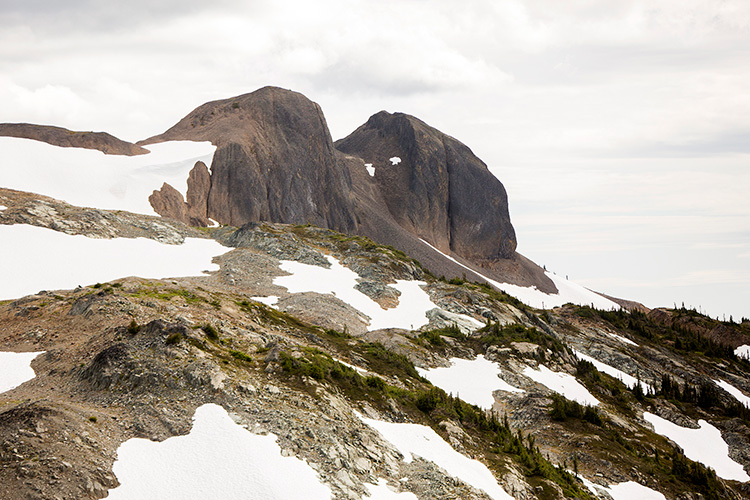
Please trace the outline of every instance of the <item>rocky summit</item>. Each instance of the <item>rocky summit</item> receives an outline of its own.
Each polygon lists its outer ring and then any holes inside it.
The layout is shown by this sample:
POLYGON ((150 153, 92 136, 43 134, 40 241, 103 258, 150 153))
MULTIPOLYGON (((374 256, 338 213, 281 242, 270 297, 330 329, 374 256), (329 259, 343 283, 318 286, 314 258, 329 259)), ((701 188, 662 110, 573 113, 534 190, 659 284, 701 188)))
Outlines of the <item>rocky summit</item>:
POLYGON ((521 285, 534 285, 547 293, 557 290, 536 265, 516 253, 516 237, 509 217, 507 196, 503 185, 465 145, 409 115, 379 112, 349 136, 333 144, 321 107, 297 92, 267 86, 253 93, 202 105, 164 133, 140 142, 141 146, 171 140, 210 141, 218 147, 208 177, 203 166, 197 165, 190 179, 200 178, 202 182, 189 184, 186 202, 172 186, 165 185, 149 199, 159 214, 189 223, 205 222, 209 219, 236 226, 249 222, 268 221, 298 224, 306 223, 363 236, 397 248, 432 264, 432 268, 444 275, 458 278, 467 273, 476 280, 483 278, 435 253, 425 242, 447 254, 460 258, 470 267, 479 266, 488 276, 521 285))
MULTIPOLYGON (((134 213, 117 207, 120 181, 107 190, 106 206, 80 206, 42 194, 1 186, 15 178, 0 170, 0 498, 9 500, 291 498, 350 500, 515 499, 693 500, 750 499, 750 321, 717 321, 685 307, 648 309, 632 300, 625 309, 612 300, 542 271, 517 253, 504 188, 466 146, 406 114, 379 112, 344 140, 332 143, 319 107, 300 94, 269 87, 250 94, 201 106, 165 133, 140 144, 164 144, 163 165, 136 168, 160 216, 134 213), (199 162, 173 144, 174 140, 211 141, 216 153, 199 162), (165 182, 166 165, 180 165, 187 183, 165 182)), ((33 145, 14 150, 4 137, 5 152, 20 151, 13 162, 30 161, 33 145)), ((74 160, 99 162, 105 156, 90 151, 74 160)), ((49 159, 68 150, 42 144, 49 159)), ((53 161, 50 170, 68 165, 53 161)))

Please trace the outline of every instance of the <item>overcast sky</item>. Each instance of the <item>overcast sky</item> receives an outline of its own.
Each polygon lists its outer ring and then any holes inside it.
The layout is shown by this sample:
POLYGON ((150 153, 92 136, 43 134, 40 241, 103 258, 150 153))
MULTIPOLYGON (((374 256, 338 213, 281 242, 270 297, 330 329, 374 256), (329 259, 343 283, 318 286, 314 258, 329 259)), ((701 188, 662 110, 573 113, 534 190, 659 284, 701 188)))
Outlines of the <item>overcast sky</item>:
POLYGON ((0 122, 24 121, 57 125, 80 130, 104 130, 130 141, 162 132, 199 104, 273 85, 300 91, 323 107, 334 139, 343 137, 380 109, 408 112, 469 145, 507 187, 519 251, 549 269, 599 291, 644 302, 648 307, 686 303, 718 316, 750 317, 750 3, 745 0, 614 1, 494 0, 465 2, 426 0, 335 1, 133 0, 118 3, 93 0, 3 0, 0 4, 0 122))

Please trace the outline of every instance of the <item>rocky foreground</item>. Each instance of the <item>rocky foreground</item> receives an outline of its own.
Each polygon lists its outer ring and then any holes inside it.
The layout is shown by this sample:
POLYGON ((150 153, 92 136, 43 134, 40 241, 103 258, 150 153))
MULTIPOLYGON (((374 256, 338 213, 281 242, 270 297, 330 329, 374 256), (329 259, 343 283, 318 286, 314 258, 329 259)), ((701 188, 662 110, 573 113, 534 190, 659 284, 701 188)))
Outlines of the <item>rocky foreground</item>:
POLYGON ((750 483, 725 478, 682 454, 674 443, 654 432, 651 414, 688 428, 697 428, 701 419, 715 426, 728 446, 728 457, 747 469, 750 464, 750 410, 715 382, 720 379, 750 395, 749 363, 735 356, 733 348, 750 343, 750 324, 713 321, 692 311, 659 309, 646 313, 608 312, 570 305, 546 311, 533 309, 483 284, 439 279, 406 254, 365 239, 311 226, 266 223, 198 229, 161 219, 75 207, 46 198, 6 190, 0 193, 7 209, 0 212, 0 224, 25 223, 92 237, 146 237, 177 245, 185 236, 215 238, 229 250, 215 260, 221 270, 197 277, 151 280, 132 277, 0 302, 0 351, 43 352, 31 364, 37 377, 0 395, 0 497, 46 499, 103 498, 120 483, 112 469, 120 445, 133 437, 160 441, 190 432, 194 411, 206 403, 216 403, 252 432, 277 434, 282 454, 304 458, 336 498, 367 498, 366 485, 386 479, 391 488, 421 498, 489 498, 488 494, 421 457, 410 461, 361 418, 430 426, 457 451, 486 464, 503 490, 517 499, 550 498, 605 498, 612 485, 638 483, 671 499, 750 498, 750 483), (373 329, 360 310, 332 295, 309 292, 291 293, 278 283, 284 261, 331 269, 331 257, 360 276, 356 289, 388 310, 405 296, 394 287, 397 280, 419 281, 433 305, 421 327, 373 329), (480 355, 496 365, 500 381, 516 390, 490 390, 490 405, 474 406, 428 382, 437 367, 457 366, 456 359, 481 361, 480 355), (565 398, 536 377, 545 370, 573 377, 598 404, 588 407, 565 398), (631 375, 638 383, 630 385, 600 371, 583 355, 631 375))

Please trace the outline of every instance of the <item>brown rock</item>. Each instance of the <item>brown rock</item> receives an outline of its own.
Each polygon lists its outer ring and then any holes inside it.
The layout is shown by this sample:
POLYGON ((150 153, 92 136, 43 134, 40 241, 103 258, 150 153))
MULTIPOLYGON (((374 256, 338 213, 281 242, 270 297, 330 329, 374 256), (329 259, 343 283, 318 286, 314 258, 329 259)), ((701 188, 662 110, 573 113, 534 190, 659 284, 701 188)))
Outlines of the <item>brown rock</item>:
POLYGON ((108 154, 133 156, 150 153, 147 149, 119 139, 107 133, 101 132, 85 132, 73 131, 59 127, 22 123, 5 123, 0 125, 0 136, 14 137, 31 139, 62 147, 73 147, 98 150, 108 154))
POLYGON ((177 220, 184 223, 189 223, 188 208, 181 193, 167 183, 164 183, 160 190, 155 190, 149 198, 150 204, 159 215, 177 220))

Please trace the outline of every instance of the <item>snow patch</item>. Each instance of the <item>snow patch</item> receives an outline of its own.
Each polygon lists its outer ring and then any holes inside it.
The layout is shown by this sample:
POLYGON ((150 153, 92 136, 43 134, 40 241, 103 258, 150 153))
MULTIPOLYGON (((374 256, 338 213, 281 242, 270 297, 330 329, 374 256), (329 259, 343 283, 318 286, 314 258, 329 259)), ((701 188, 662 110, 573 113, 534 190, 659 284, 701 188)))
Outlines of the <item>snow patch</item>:
POLYGON ((38 355, 45 353, 43 352, 27 352, 23 353, 9 352, 0 352, 0 393, 8 391, 34 378, 36 375, 34 371, 31 367, 31 363, 38 355))
POLYGON ((525 367, 522 373, 533 380, 562 395, 568 399, 584 405, 597 406, 599 402, 592 394, 571 375, 566 373, 550 371, 546 366, 539 364, 538 369, 534 369, 528 366, 525 367))
POLYGON ((405 462, 410 463, 415 456, 433 462, 451 475, 478 489, 482 490, 495 500, 509 500, 513 498, 500 487, 491 471, 481 462, 471 459, 456 451, 431 428, 420 424, 398 423, 393 423, 366 418, 361 415, 357 415, 364 423, 376 430, 402 454, 405 462))
POLYGON ((280 297, 271 295, 273 296, 266 296, 268 297, 260 296, 250 297, 253 301, 259 302, 268 306, 276 308, 276 305, 280 297))
POLYGON ((396 165, 400 163, 401 163, 401 158, 396 156, 392 157, 388 160, 391 162, 391 165, 396 165))
POLYGON ((358 373, 363 376, 368 376, 372 375, 370 372, 365 369, 351 364, 341 360, 337 358, 333 358, 335 361, 341 364, 354 370, 358 373))
POLYGON ((375 168, 372 163, 369 163, 365 164, 365 167, 370 176, 374 176, 375 172, 375 168))
POLYGON ((608 335, 626 344, 631 345, 637 347, 640 345, 627 338, 613 333, 608 333, 608 335))
POLYGON ((737 347, 734 352, 736 356, 741 357, 746 359, 750 359, 750 345, 744 345, 737 347))
POLYGON ((732 460, 729 456, 728 445, 723 439, 719 430, 704 420, 698 420, 699 429, 694 429, 682 427, 649 412, 644 412, 644 419, 653 425, 655 432, 672 440, 682 448, 686 457, 692 460, 713 468, 718 476, 724 479, 733 480, 744 482, 750 481, 750 477, 744 470, 742 465, 732 460))
POLYGON ((3 205, 0 205, 0 211, 3 211, 7 209, 7 207, 3 205))
POLYGON ((306 264, 295 261, 284 260, 280 261, 280 268, 291 275, 275 277, 273 284, 286 288, 289 293, 315 292, 322 294, 331 294, 364 314, 370 318, 369 330, 388 328, 418 329, 428 323, 427 311, 437 307, 422 288, 427 283, 420 281, 397 280, 396 284, 390 286, 400 292, 398 307, 388 309, 384 309, 369 297, 355 288, 359 275, 344 266, 334 257, 326 256, 331 267, 327 269, 319 266, 306 264))
POLYGON ((208 227, 219 227, 220 225, 218 222, 213 219, 209 218, 209 223, 208 227))
POLYGON ((493 391, 498 390, 510 392, 526 392, 521 389, 512 386, 500 378, 500 370, 496 363, 488 360, 481 354, 474 360, 455 358, 450 359, 451 366, 429 369, 417 368, 418 373, 427 379, 434 385, 449 393, 456 395, 468 403, 487 409, 491 409, 494 403, 493 391))
POLYGON ((424 240, 420 240, 425 244, 448 259, 481 277, 497 289, 515 297, 531 307, 540 308, 553 308, 569 303, 584 305, 592 305, 597 308, 605 310, 620 309, 619 305, 614 302, 571 281, 561 278, 550 272, 545 272, 546 276, 552 280, 558 290, 558 294, 548 294, 540 291, 535 287, 525 287, 496 281, 489 278, 442 252, 424 240))
POLYGON ((141 214, 156 215, 148 201, 149 195, 166 181, 185 196, 189 172, 198 160, 211 164, 216 147, 207 142, 171 141, 147 146, 151 153, 134 156, 108 155, 96 150, 57 147, 39 141, 6 137, 0 137, 0 149, 3 153, 3 161, 0 167, 0 186, 42 194, 79 206, 128 211, 141 214))
POLYGON ((117 459, 113 465, 113 471, 121 485, 109 491, 109 500, 158 499, 202 500, 208 498, 247 498, 250 493, 253 498, 280 500, 295 498, 330 500, 332 494, 329 488, 321 483, 314 470, 305 462, 295 457, 283 457, 275 435, 255 435, 236 424, 222 407, 214 404, 206 404, 196 410, 192 429, 188 435, 169 438, 161 442, 153 442, 147 439, 133 438, 122 444, 117 451, 117 459))
POLYGON ((625 482, 613 485, 607 487, 596 484, 582 476, 578 475, 577 477, 582 480, 585 486, 597 497, 602 499, 602 494, 608 494, 614 500, 666 500, 665 496, 657 491, 632 481, 625 482))
MULTIPOLYGON (((623 382, 628 388, 633 389, 638 382, 638 379, 618 369, 599 361, 594 358, 574 349, 574 353, 579 359, 587 361, 593 364, 600 372, 605 373, 623 382)), ((645 392, 652 392, 654 387, 642 381, 640 383, 645 392)))
POLYGON ((204 270, 218 271, 219 266, 211 263, 212 257, 225 253, 230 250, 215 241, 206 239, 188 238, 180 245, 163 244, 150 239, 138 238, 93 239, 80 235, 73 236, 49 229, 21 224, 17 225, 0 225, 0 251, 4 257, 0 261, 0 300, 20 297, 43 290, 70 289, 80 285, 109 281, 126 276, 139 276, 145 278, 158 278, 201 275, 204 270))
POLYGON ((406 492, 396 493, 389 488, 385 479, 380 478, 377 485, 369 484, 365 483, 364 485, 369 493, 369 498, 372 500, 418 500, 417 496, 410 492, 406 492))
POLYGON ((746 407, 750 409, 750 397, 746 396, 742 391, 723 380, 714 380, 714 382, 727 392, 733 396, 741 403, 746 407))

